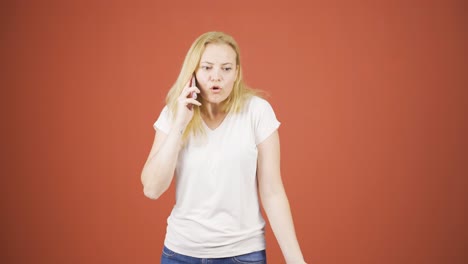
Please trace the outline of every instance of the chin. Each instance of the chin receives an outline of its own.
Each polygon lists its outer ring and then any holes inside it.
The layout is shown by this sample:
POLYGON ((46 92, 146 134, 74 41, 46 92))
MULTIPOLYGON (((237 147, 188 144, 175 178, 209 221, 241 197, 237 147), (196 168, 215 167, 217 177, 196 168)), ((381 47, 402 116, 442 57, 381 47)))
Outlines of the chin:
POLYGON ((224 102, 229 97, 219 96, 211 96, 207 98, 203 98, 205 99, 205 102, 215 104, 219 104, 224 102))

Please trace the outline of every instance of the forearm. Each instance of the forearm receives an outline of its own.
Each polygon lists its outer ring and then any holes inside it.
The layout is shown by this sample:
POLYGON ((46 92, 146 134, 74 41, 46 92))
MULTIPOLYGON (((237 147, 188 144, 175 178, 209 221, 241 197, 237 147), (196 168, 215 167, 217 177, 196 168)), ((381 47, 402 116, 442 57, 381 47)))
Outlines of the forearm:
POLYGON ((262 196, 262 203, 273 231, 284 256, 287 264, 300 264, 305 263, 296 236, 292 217, 288 200, 285 192, 284 190, 271 194, 262 196))
POLYGON ((166 191, 172 180, 177 162, 179 152, 182 145, 182 136, 181 129, 177 127, 173 127, 169 132, 165 140, 157 152, 148 159, 143 169, 141 178, 144 188, 144 192, 147 197, 152 199, 156 199, 166 191))

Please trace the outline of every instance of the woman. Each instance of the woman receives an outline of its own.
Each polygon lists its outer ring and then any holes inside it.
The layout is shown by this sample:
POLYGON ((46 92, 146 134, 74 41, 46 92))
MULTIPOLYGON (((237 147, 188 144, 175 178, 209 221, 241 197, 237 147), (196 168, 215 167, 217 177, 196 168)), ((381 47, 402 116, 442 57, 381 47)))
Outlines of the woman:
POLYGON ((168 219, 167 231, 160 263, 204 263, 208 260, 212 263, 266 263, 264 229, 265 223, 260 212, 257 192, 258 188, 262 204, 287 263, 305 263, 295 233, 289 206, 280 175, 280 147, 277 129, 280 125, 269 103, 259 97, 243 83, 238 45, 232 37, 222 32, 208 32, 196 39, 187 54, 177 81, 170 90, 166 99, 167 104, 154 125, 156 132, 155 140, 141 175, 145 195, 154 200, 165 192, 176 174, 176 203, 168 219))

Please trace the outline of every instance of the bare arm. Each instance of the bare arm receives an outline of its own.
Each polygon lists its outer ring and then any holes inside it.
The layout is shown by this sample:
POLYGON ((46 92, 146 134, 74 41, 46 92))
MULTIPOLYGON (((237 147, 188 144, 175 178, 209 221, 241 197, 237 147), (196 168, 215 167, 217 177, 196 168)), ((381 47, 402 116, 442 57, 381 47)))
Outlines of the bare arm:
POLYGON ((179 153, 182 146, 182 134, 187 125, 193 117, 193 112, 192 105, 200 106, 201 104, 197 101, 189 96, 193 92, 199 93, 200 91, 196 86, 188 87, 188 83, 178 98, 178 106, 177 115, 168 134, 161 131, 157 130, 151 151, 143 168, 141 175, 141 179, 143 186, 145 196, 151 199, 158 199, 168 188, 172 180, 177 162, 179 153))
POLYGON ((168 189, 173 178, 175 168, 182 142, 182 137, 181 133, 177 131, 177 128, 172 128, 168 135, 163 132, 158 130, 157 130, 152 148, 148 158, 142 170, 141 179, 144 189, 144 195, 151 199, 156 199, 168 189))
POLYGON ((273 231, 281 249, 287 264, 301 264, 305 263, 295 232, 294 226, 289 204, 281 178, 280 167, 280 149, 279 136, 277 131, 276 131, 258 146, 259 153, 258 158, 258 167, 257 172, 259 183, 259 188, 261 201, 270 223, 273 231))

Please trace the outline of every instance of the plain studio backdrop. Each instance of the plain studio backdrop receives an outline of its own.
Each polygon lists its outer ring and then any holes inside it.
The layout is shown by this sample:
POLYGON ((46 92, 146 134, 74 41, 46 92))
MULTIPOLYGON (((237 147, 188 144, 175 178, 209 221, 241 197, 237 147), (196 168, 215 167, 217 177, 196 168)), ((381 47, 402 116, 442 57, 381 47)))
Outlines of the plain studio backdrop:
MULTIPOLYGON (((165 233, 166 221, 174 202, 174 186, 156 202, 143 196, 140 174, 154 138, 153 124, 164 105, 165 95, 179 73, 186 52, 196 37, 207 31, 224 31, 234 36, 241 48, 245 80, 253 87, 267 91, 281 125, 282 175, 291 206, 299 241, 308 262, 325 264, 464 263, 468 260, 467 203, 467 49, 467 7, 465 1, 132 1, 12 1, 1 3, 2 116, 1 217, 1 263, 158 263, 165 233)), ((284 263, 280 249, 268 225, 266 231, 269 264, 284 263)))

